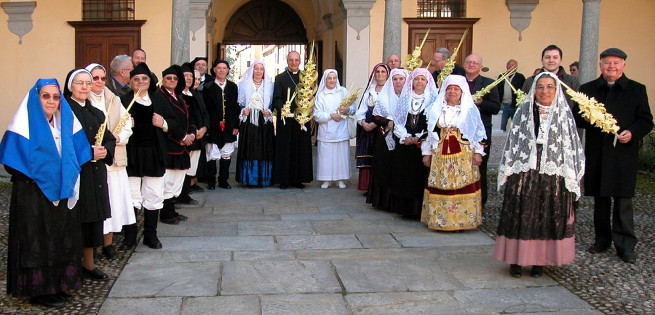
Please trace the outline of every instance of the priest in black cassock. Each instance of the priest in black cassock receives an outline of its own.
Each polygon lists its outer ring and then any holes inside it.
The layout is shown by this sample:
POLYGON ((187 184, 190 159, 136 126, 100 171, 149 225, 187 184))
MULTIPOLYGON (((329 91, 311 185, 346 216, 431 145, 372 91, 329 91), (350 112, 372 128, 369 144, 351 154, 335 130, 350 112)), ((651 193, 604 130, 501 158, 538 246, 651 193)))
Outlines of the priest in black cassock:
POLYGON ((277 118, 275 144, 275 157, 273 165, 273 184, 279 184, 281 189, 285 189, 291 186, 304 189, 303 183, 312 182, 313 176, 311 138, 311 121, 305 124, 306 130, 302 130, 299 124, 293 116, 297 106, 295 100, 291 103, 290 112, 286 117, 282 117, 282 109, 286 102, 294 93, 299 82, 299 76, 300 54, 295 51, 290 51, 287 57, 287 69, 275 77, 273 100, 273 105, 277 112, 277 118))

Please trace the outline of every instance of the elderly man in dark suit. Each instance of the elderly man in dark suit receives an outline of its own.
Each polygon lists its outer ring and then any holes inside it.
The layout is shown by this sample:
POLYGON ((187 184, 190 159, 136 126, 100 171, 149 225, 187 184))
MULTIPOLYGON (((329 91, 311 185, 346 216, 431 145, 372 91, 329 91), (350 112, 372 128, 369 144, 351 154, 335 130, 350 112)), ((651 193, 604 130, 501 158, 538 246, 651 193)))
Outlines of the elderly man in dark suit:
POLYGON ((594 216, 595 238, 594 244, 587 250, 591 253, 605 252, 613 242, 618 256, 626 263, 635 263, 637 256, 634 250, 637 240, 634 228, 632 200, 635 190, 639 141, 653 129, 653 117, 651 113, 645 86, 635 81, 628 79, 624 72, 627 56, 621 49, 610 48, 600 53, 600 77, 581 86, 579 91, 605 104, 606 111, 614 116, 620 129, 617 136, 603 132, 598 128, 593 126, 579 116, 577 103, 574 110, 577 126, 586 129, 586 141, 585 145, 586 165, 584 185, 585 195, 594 197, 594 216), (615 203, 611 209, 612 198, 615 203))
MULTIPOLYGON (((499 84, 497 86, 502 107, 501 130, 506 131, 508 119, 513 117, 518 105, 510 84, 516 89, 520 89, 523 85, 526 79, 524 75, 518 72, 512 75, 513 76, 508 77, 506 81, 499 84)), ((511 58, 506 65, 507 70, 518 68, 518 62, 511 58)), ((502 74, 498 77, 502 76, 502 74)))
MULTIPOLYGON (((482 202, 483 206, 487 199, 487 165, 489 157, 491 144, 492 116, 499 113, 500 109, 500 101, 498 91, 495 86, 490 92, 485 95, 479 100, 475 102, 480 112, 481 117, 484 124, 487 137, 482 164, 479 166, 481 186, 482 202)), ((471 93, 474 94, 478 91, 491 84, 495 80, 479 75, 482 68, 482 58, 476 54, 472 54, 466 57, 464 64, 465 76, 467 80, 471 93)))

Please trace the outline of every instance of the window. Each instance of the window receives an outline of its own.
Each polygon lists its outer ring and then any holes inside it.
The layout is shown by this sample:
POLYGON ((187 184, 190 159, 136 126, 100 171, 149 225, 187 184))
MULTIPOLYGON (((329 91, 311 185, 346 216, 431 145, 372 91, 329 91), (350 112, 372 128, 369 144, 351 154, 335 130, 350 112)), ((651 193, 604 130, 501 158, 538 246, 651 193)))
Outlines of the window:
POLYGON ((436 18, 440 17, 445 18, 460 18, 465 17, 466 0, 417 0, 417 11, 418 17, 423 18, 436 18))
POLYGON ((134 20, 134 16, 135 0, 82 0, 82 15, 84 21, 101 21, 134 20))

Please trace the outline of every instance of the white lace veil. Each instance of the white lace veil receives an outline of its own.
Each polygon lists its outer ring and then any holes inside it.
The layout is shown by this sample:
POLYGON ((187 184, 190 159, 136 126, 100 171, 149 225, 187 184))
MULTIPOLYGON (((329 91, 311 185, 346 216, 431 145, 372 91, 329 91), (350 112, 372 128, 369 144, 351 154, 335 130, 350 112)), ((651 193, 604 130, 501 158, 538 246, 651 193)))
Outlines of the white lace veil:
POLYGON ((549 72, 544 72, 537 75, 534 80, 532 86, 523 103, 519 106, 513 119, 512 127, 506 141, 498 172, 498 190, 500 191, 506 180, 510 175, 537 169, 537 146, 534 120, 535 94, 535 88, 539 79, 547 76, 554 79, 556 83, 556 95, 551 105, 549 120, 540 124, 547 124, 546 128, 539 128, 548 132, 543 135, 544 142, 538 168, 540 174, 554 175, 565 178, 565 188, 576 195, 577 200, 580 196, 580 182, 584 174, 585 160, 583 149, 577 131, 574 119, 564 95, 559 79, 553 74, 549 72))
POLYGON ((263 108, 250 108, 256 112, 250 115, 250 122, 258 126, 259 112, 263 110, 272 110, 271 108, 274 86, 272 81, 265 68, 264 62, 256 59, 246 71, 238 86, 238 103, 242 109, 249 107, 251 97, 255 91, 256 88, 253 81, 253 73, 255 65, 260 64, 264 67, 264 74, 261 87, 262 91, 263 104, 263 108))
POLYGON ((393 119, 393 115, 395 112, 396 106, 400 98, 396 95, 393 84, 393 76, 398 75, 403 75, 407 80, 408 72, 404 69, 396 68, 391 70, 389 77, 385 83, 381 91, 378 105, 374 107, 373 115, 384 117, 388 119, 393 119))
POLYGON ((394 124, 396 131, 393 132, 397 135, 406 135, 407 133, 405 127, 408 112, 411 104, 413 89, 413 80, 418 76, 424 76, 428 81, 424 91, 425 105, 424 113, 428 113, 437 96, 438 92, 433 78, 430 72, 424 68, 416 68, 407 78, 393 115, 395 123, 394 124))
POLYGON ((434 104, 428 114, 428 129, 432 138, 436 139, 431 143, 437 144, 439 139, 439 134, 434 131, 438 119, 442 113, 444 106, 448 106, 446 103, 446 91, 448 86, 452 85, 456 85, 462 90, 462 94, 460 98, 460 113, 452 125, 461 131, 463 138, 468 139, 471 147, 472 148, 486 138, 486 132, 478 109, 474 102, 465 77, 460 75, 449 75, 444 81, 434 104))

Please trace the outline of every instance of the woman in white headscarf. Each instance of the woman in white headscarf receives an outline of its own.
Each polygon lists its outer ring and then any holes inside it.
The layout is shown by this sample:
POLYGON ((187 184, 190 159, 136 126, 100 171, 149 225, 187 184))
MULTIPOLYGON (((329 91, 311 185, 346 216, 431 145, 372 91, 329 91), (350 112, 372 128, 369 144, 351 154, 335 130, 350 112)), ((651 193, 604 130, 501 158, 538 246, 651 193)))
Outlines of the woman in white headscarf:
POLYGON ((474 105, 465 76, 451 75, 445 79, 434 106, 428 116, 429 139, 422 144, 423 158, 424 165, 430 167, 424 198, 421 219, 430 229, 444 231, 468 230, 477 228, 482 222, 481 188, 479 167, 484 154, 484 146, 480 143, 487 138, 478 108, 474 105))
POLYGON ((126 109, 122 106, 121 99, 108 89, 105 85, 107 78, 107 71, 101 64, 91 63, 85 69, 91 73, 93 82, 89 96, 89 100, 94 107, 102 111, 107 118, 107 129, 116 137, 116 144, 113 165, 107 165, 107 176, 109 197, 111 212, 111 218, 106 219, 103 224, 104 242, 102 253, 107 259, 115 259, 119 257, 113 245, 113 233, 121 231, 123 226, 137 223, 131 201, 131 193, 126 169, 127 163, 127 156, 126 145, 132 133, 132 122, 130 117, 120 130, 115 134, 116 128, 121 118, 126 113, 126 109))
POLYGON ((510 275, 517 278, 521 276, 521 266, 532 265, 531 276, 536 277, 542 276, 544 265, 553 265, 557 266, 570 263, 575 259, 574 210, 574 203, 580 196, 580 182, 584 174, 585 158, 574 119, 564 95, 563 90, 558 77, 548 71, 537 75, 525 100, 518 108, 501 159, 498 174, 498 191, 504 190, 504 196, 497 233, 494 259, 510 264, 510 275))
POLYGON ((248 186, 262 187, 271 185, 272 173, 272 162, 274 158, 274 139, 272 107, 273 83, 265 71, 264 62, 255 60, 252 65, 248 68, 239 84, 238 93, 238 102, 241 108, 239 133, 236 177, 236 181, 248 186))
POLYGON ((393 116, 395 120, 393 132, 397 140, 393 156, 391 210, 412 219, 420 218, 424 186, 427 170, 422 161, 421 144, 427 137, 428 132, 427 125, 427 115, 437 96, 437 89, 431 74, 426 68, 417 68, 407 78, 393 116))
POLYGON ((337 181, 338 188, 346 188, 344 181, 349 179, 351 175, 350 170, 349 138, 347 122, 345 115, 351 115, 355 113, 355 108, 354 103, 341 107, 340 104, 343 98, 348 96, 348 90, 340 85, 336 70, 332 69, 328 69, 324 71, 315 99, 314 110, 314 118, 318 125, 317 144, 318 148, 317 165, 317 180, 323 181, 321 188, 325 189, 329 187, 332 181, 337 181))
POLYGON ((393 154, 395 147, 395 141, 393 137, 394 121, 395 110, 403 88, 405 84, 408 73, 405 69, 397 68, 391 70, 390 75, 379 94, 379 101, 373 110, 373 120, 379 127, 379 134, 376 140, 374 158, 374 165, 371 182, 369 186, 366 202, 371 204, 378 209, 386 210, 390 210, 392 174, 393 162, 393 154))

